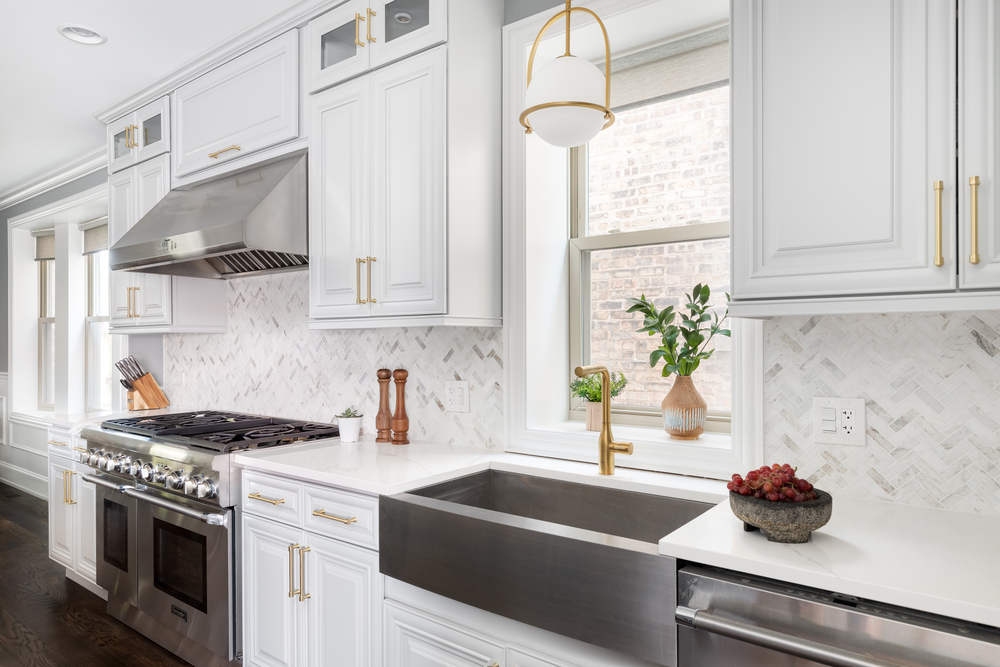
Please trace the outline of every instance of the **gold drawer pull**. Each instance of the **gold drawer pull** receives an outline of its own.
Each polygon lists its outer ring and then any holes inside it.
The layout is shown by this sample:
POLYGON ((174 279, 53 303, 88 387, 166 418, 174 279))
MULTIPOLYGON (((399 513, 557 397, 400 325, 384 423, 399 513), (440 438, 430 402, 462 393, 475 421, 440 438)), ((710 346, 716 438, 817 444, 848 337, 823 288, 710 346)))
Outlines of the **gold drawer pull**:
POLYGON ((971 200, 970 204, 971 214, 971 251, 969 260, 971 264, 978 264, 980 261, 980 256, 978 252, 978 188, 980 181, 978 176, 970 176, 971 200))
POLYGON ((257 500, 271 504, 275 506, 280 505, 285 503, 285 499, 273 499, 261 496, 260 492, 249 493, 248 498, 255 500, 257 500))
POLYGON ((296 543, 288 547, 289 579, 289 590, 288 597, 291 598, 300 593, 299 589, 294 589, 294 561, 293 557, 296 549, 300 548, 300 545, 296 543))
POLYGON ((73 447, 73 450, 76 451, 86 453, 88 450, 86 448, 78 447, 73 447))
POLYGON ((240 151, 242 148, 236 145, 233 145, 229 147, 209 154, 208 155, 210 158, 217 159, 219 155, 226 152, 231 150, 235 150, 240 151))
POLYGON ((317 517, 336 521, 348 525, 357 522, 357 517, 353 517, 348 519, 326 514, 324 509, 320 509, 312 512, 312 515, 317 517))
POLYGON ((46 444, 48 444, 63 447, 67 446, 67 443, 53 440, 49 440, 46 444))
POLYGON ((306 579, 305 556, 306 552, 312 551, 310 547, 302 547, 299 552, 300 587, 298 593, 300 603, 312 597, 311 594, 307 594, 305 591, 306 579))
POLYGON ((942 228, 943 224, 942 219, 943 215, 942 211, 943 181, 935 181, 933 186, 935 193, 935 209, 936 221, 935 236, 936 252, 934 262, 935 267, 941 267, 945 264, 942 249, 943 242, 942 239, 942 228))

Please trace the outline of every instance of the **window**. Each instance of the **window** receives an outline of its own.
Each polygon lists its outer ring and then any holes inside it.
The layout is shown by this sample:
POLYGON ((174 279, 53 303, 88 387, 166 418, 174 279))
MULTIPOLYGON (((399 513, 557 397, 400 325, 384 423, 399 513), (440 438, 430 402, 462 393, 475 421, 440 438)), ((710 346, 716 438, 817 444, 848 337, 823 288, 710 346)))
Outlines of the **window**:
POLYGON ((110 323, 110 280, 109 253, 107 249, 107 224, 84 231, 84 250, 86 257, 87 312, 86 323, 86 410, 110 410, 112 406, 112 384, 114 380, 112 369, 112 343, 109 331, 110 323))
MULTIPOLYGON (((684 296, 698 283, 711 286, 711 304, 724 308, 729 282, 729 91, 727 66, 703 67, 728 46, 722 42, 718 48, 704 47, 665 58, 672 69, 701 69, 703 74, 680 77, 695 86, 661 95, 663 83, 654 74, 665 65, 661 59, 620 70, 612 74, 612 90, 624 89, 625 103, 615 108, 616 122, 585 146, 570 151, 570 248, 571 358, 582 364, 599 363, 626 374, 628 386, 612 405, 618 423, 646 426, 662 426, 660 403, 671 385, 661 377, 662 364, 650 368, 648 355, 660 345, 659 336, 640 336, 641 315, 627 313, 627 299, 643 294, 660 308, 671 305, 680 310, 687 301, 684 296)), ((730 338, 716 336, 712 342, 716 352, 696 370, 696 386, 709 404, 708 431, 729 432, 731 419, 732 351, 730 338)), ((578 398, 570 401, 572 417, 582 419, 584 409, 578 398)))
POLYGON ((38 267, 39 293, 38 339, 39 361, 39 392, 38 403, 39 409, 54 410, 55 404, 55 258, 38 258, 48 254, 43 246, 50 244, 54 251, 54 236, 39 236, 36 241, 36 257, 38 267), (50 241, 41 241, 46 238, 50 241))

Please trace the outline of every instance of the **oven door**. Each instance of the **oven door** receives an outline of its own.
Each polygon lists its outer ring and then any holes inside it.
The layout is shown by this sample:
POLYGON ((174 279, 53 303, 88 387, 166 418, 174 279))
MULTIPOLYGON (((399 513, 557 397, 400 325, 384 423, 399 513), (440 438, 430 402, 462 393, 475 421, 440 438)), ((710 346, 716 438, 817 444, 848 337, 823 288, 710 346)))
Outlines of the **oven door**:
POLYGON ((97 584, 110 594, 137 607, 137 579, 138 573, 136 548, 137 502, 114 488, 115 482, 108 480, 103 484, 97 484, 96 531, 97 555, 97 584))
POLYGON ((221 656, 232 659, 234 638, 232 511, 192 503, 178 511, 165 506, 176 502, 154 504, 137 495, 139 576, 138 581, 139 610, 221 656), (188 515, 192 510, 210 513, 213 517, 222 518, 221 525, 213 525, 188 515))

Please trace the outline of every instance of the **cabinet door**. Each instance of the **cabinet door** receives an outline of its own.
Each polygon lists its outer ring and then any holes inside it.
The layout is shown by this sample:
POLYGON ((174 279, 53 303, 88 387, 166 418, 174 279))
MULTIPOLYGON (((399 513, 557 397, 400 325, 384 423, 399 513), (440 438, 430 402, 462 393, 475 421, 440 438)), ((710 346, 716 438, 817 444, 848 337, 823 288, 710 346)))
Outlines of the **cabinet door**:
POLYGON ((372 315, 423 315, 445 313, 445 236, 446 62, 445 46, 405 60, 372 74, 373 105, 372 254, 376 261, 372 268, 372 315))
POLYGON ((310 191, 309 239, 310 251, 310 316, 316 318, 368 316, 370 309, 367 300, 367 263, 363 266, 357 261, 369 255, 371 161, 370 156, 371 123, 370 78, 364 77, 316 95, 312 101, 309 165, 310 191))
POLYGON ((955 202, 959 191, 955 179, 955 5, 953 1, 900 0, 809 3, 756 0, 732 4, 732 131, 733 143, 732 292, 734 299, 950 290, 956 286, 955 202), (936 266, 935 181, 942 181, 941 266, 936 266))
POLYGON ((296 566, 299 554, 289 547, 302 544, 303 534, 299 529, 243 514, 243 524, 244 658, 251 665, 262 667, 290 667, 305 663, 304 648, 299 646, 297 617, 299 604, 298 597, 290 594, 299 580, 296 566))
POLYGON ((372 31, 369 19, 367 0, 352 0, 310 22, 307 30, 310 85, 309 92, 314 92, 365 72, 369 69, 369 59, 372 31))
POLYGON ((371 35, 374 39, 371 45, 371 67, 376 68, 447 40, 447 0, 371 0, 371 9, 374 15, 369 20, 371 24, 371 35))
POLYGON ((504 667, 506 663, 504 646, 472 631, 444 624, 432 618, 400 607, 387 601, 385 605, 386 637, 385 643, 386 653, 385 667, 504 667))
POLYGON ((130 114, 109 124, 106 128, 109 165, 109 173, 114 173, 132 166, 136 161, 136 153, 133 147, 133 140, 135 121, 135 114, 130 114))
POLYGON ((96 553, 97 540, 96 535, 96 487, 93 483, 83 480, 83 476, 91 470, 86 466, 77 462, 72 465, 77 474, 73 476, 73 499, 77 500, 76 511, 75 571, 96 583, 97 572, 96 553))
MULTIPOLYGON (((171 323, 171 276, 142 273, 133 273, 134 288, 133 307, 137 326, 147 326, 171 323)), ((136 175, 136 220, 142 219, 170 190, 170 172, 169 155, 165 154, 158 158, 141 164, 134 168, 136 175)))
POLYGON ((307 637, 310 665, 336 665, 340 667, 374 667, 379 665, 381 591, 377 553, 309 533, 307 540, 310 551, 305 554, 306 592, 312 596, 305 602, 309 605, 307 637))
POLYGON ((136 161, 141 162, 168 152, 170 147, 169 97, 166 96, 144 106, 135 113, 136 134, 134 138, 136 161))
POLYGON ((174 94, 173 167, 176 178, 297 137, 298 133, 298 51, 297 29, 293 29, 179 88, 174 94))
POLYGON ((1000 110, 997 97, 1000 92, 1000 50, 997 45, 1000 34, 1000 10, 992 0, 961 0, 959 88, 960 140, 959 157, 959 261, 961 287, 976 288, 1000 288, 1000 189, 996 185, 1000 174, 1000 110), (974 231, 972 224, 973 209, 971 179, 978 179, 976 215, 975 248, 973 242, 974 231))
POLYGON ((568 663, 554 661, 550 658, 526 649, 522 649, 508 648, 507 653, 508 663, 508 667, 568 667, 568 663))
POLYGON ((75 513, 76 506, 70 503, 73 499, 71 485, 72 462, 68 459, 50 458, 48 463, 49 483, 48 495, 49 557, 71 569, 74 565, 75 513))
MULTIPOLYGON (((109 243, 112 247, 135 223, 136 199, 136 175, 133 169, 126 170, 109 176, 109 198, 108 221, 109 243)), ((132 312, 131 298, 132 294, 131 288, 135 286, 134 273, 123 271, 112 271, 110 279, 111 300, 110 317, 110 326, 115 327, 131 326, 135 323, 131 316, 132 312)))

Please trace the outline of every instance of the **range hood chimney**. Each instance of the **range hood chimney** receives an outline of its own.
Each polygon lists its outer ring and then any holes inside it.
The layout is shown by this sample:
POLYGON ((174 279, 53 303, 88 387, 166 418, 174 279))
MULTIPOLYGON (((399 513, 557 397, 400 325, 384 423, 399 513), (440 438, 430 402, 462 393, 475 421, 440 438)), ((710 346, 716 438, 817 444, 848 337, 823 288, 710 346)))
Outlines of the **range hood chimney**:
POLYGON ((203 278, 225 279, 253 274, 307 269, 307 192, 306 151, 298 151, 244 169, 172 190, 111 247, 109 257, 111 269, 203 278))

